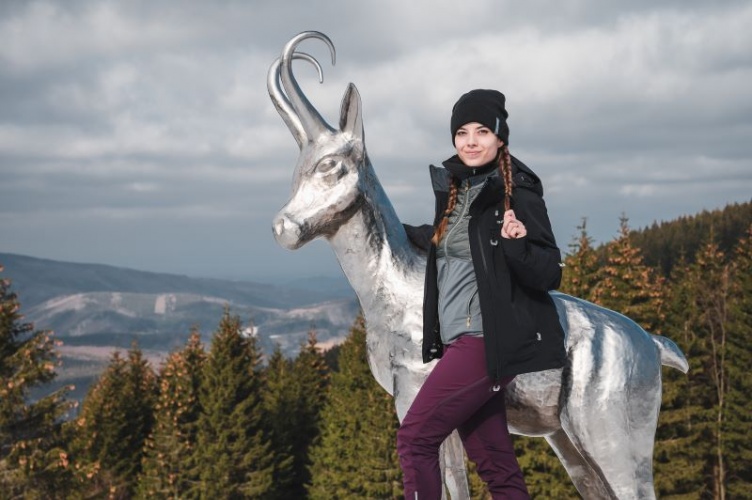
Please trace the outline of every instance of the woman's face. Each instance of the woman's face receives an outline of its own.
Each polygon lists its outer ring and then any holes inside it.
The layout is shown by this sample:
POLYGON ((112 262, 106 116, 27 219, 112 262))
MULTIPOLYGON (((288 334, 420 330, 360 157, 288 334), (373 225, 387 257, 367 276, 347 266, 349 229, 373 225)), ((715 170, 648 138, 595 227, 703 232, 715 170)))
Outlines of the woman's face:
POLYGON ((460 159, 467 167, 476 167, 484 165, 495 159, 499 148, 503 145, 503 141, 496 136, 488 127, 476 122, 471 122, 464 125, 457 130, 455 137, 455 148, 460 159))

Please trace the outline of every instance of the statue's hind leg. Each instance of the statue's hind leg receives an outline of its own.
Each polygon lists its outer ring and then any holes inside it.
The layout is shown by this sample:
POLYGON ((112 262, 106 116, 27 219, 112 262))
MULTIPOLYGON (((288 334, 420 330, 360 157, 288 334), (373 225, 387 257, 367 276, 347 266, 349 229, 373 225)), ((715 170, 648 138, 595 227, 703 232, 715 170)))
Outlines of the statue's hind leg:
MULTIPOLYGON (((604 362, 589 366, 587 370, 573 369, 569 375, 570 379, 565 385, 564 403, 560 416, 561 425, 572 445, 586 462, 602 480, 609 494, 606 498, 651 500, 655 498, 652 470, 652 458, 654 438, 661 395, 660 363, 655 353, 647 349, 634 356, 627 355, 638 351, 639 343, 617 345, 605 347, 617 347, 619 352, 604 353, 604 362)), ((575 358, 571 366, 579 367, 575 358)))
POLYGON ((545 437, 546 440, 552 448, 561 462, 580 495, 585 499, 594 499, 613 498, 614 494, 610 490, 600 475, 600 471, 592 467, 590 463, 585 459, 577 448, 573 444, 564 431, 560 429, 554 433, 545 437))
MULTIPOLYGON (((582 492, 584 498, 644 499, 649 500, 655 498, 652 471, 652 437, 656 427, 631 427, 627 419, 620 419, 605 425, 601 422, 594 422, 592 412, 571 413, 562 416, 562 425, 573 448, 579 454, 579 458, 570 451, 569 455, 563 455, 562 460, 571 476, 582 476, 580 480, 572 478, 579 491, 581 482, 586 490, 597 484, 596 478, 600 479, 603 486, 601 490, 606 494, 597 493, 599 488, 595 490, 596 494, 592 497, 582 492), (566 463, 573 458, 572 465, 566 463)), ((555 444, 550 440, 559 454, 564 447, 561 436, 556 436, 558 442, 555 444)))

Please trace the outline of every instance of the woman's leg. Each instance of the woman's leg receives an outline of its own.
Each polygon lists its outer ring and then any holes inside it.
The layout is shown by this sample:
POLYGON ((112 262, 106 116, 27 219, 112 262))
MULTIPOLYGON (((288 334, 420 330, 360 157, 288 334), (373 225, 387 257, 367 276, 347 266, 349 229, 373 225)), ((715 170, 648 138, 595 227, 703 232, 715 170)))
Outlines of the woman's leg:
POLYGON ((486 483, 491 494, 494 499, 521 500, 530 498, 525 482, 514 452, 513 443, 507 425, 504 396, 504 387, 510 383, 514 377, 509 377, 501 381, 500 388, 497 396, 492 398, 467 420, 457 428, 469 458, 476 464, 479 475, 486 483))
POLYGON ((459 427, 491 399, 501 399, 500 393, 492 391, 492 382, 487 375, 483 337, 463 336, 447 347, 443 355, 423 385, 403 420, 397 435, 397 448, 403 473, 405 499, 433 500, 441 498, 442 486, 439 464, 439 447, 446 437, 455 429, 459 427))

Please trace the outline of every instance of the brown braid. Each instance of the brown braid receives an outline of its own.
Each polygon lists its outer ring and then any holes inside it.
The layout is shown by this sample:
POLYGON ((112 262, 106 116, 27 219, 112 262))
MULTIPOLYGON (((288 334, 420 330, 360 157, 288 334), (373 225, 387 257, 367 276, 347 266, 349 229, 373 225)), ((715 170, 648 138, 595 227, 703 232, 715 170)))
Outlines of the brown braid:
POLYGON ((452 176, 447 208, 444 212, 443 216, 437 227, 431 240, 434 245, 437 245, 443 236, 448 224, 448 220, 449 216, 456 206, 458 191, 457 183, 452 176))
POLYGON ((511 208, 511 201, 513 185, 512 174, 512 168, 511 157, 507 145, 503 144, 501 149, 501 153, 499 159, 499 167, 500 173, 504 182, 504 206, 505 212, 511 208))

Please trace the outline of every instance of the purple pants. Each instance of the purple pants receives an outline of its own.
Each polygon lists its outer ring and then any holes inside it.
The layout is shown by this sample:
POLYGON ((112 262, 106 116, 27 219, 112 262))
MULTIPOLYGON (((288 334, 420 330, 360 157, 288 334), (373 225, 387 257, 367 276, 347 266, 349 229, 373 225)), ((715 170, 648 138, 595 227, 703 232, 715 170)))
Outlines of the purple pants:
POLYGON ((477 466, 478 474, 485 481, 493 499, 530 499, 515 455, 507 424, 503 389, 514 377, 504 378, 494 392, 494 382, 487 376, 483 337, 463 336, 445 348, 443 355, 424 383, 402 422, 397 434, 397 449, 403 474, 405 499, 436 500, 442 497, 442 481, 439 464, 439 447, 454 429, 458 430, 468 456, 477 466))

